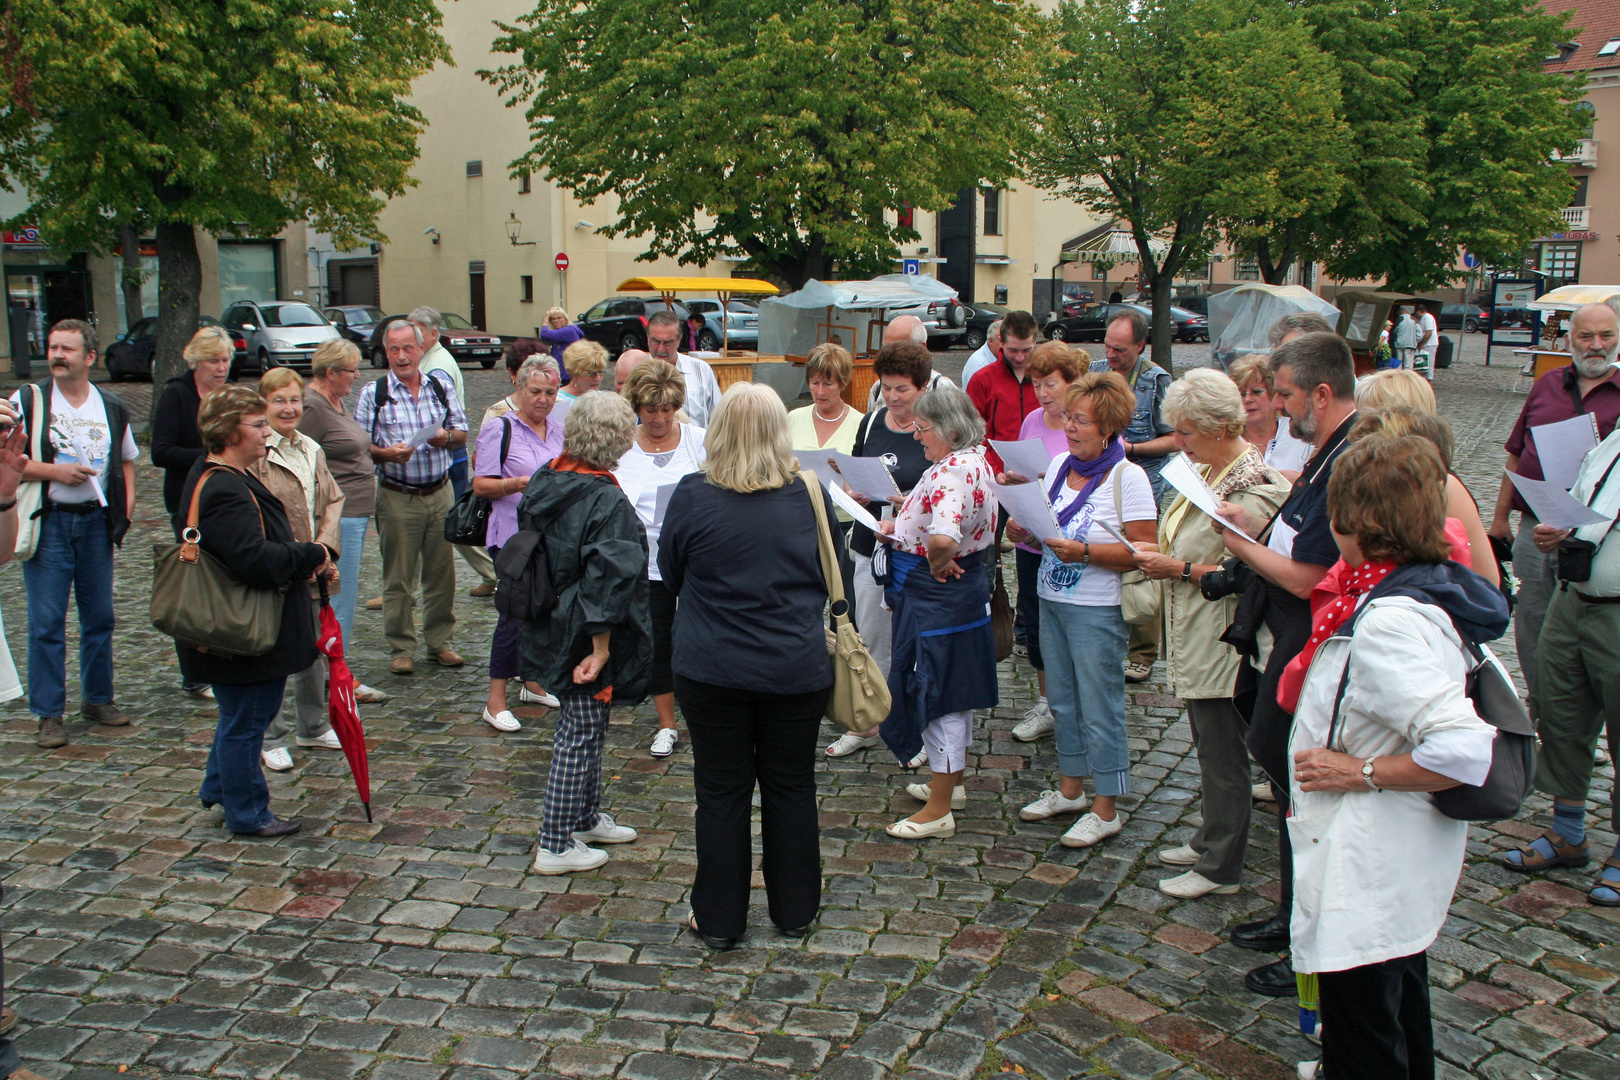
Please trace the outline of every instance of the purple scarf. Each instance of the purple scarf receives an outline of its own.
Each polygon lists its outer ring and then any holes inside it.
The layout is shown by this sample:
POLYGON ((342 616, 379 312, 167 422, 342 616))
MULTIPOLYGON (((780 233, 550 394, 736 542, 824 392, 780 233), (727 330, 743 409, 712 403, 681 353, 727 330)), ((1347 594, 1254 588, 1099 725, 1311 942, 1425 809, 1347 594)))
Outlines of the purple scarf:
POLYGON ((1117 438, 1108 443, 1102 452, 1094 459, 1083 461, 1071 454, 1065 459, 1049 489, 1049 500, 1055 507, 1059 493, 1063 488, 1071 471, 1079 475, 1086 480, 1076 498, 1064 509, 1056 512, 1056 521, 1060 528, 1065 528, 1086 504, 1097 487, 1108 473, 1126 457, 1122 440, 1117 438))

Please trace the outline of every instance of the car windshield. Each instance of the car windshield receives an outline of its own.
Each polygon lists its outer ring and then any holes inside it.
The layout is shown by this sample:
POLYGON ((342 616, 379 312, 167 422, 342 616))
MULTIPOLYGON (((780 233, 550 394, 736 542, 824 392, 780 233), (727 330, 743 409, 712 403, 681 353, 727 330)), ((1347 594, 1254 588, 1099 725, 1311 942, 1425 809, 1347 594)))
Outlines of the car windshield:
POLYGON ((1203 318, 1201 314, 1179 306, 1172 306, 1171 311, 1176 317, 1193 318, 1203 318))
POLYGON ((358 309, 348 309, 348 317, 351 325, 363 324, 375 324, 383 320, 387 316, 381 309, 374 307, 367 307, 358 309))
POLYGON ((267 306, 260 308, 266 325, 272 327, 325 326, 327 322, 321 314, 314 309, 304 304, 289 303, 275 306, 267 306))
POLYGON ((467 320, 455 313, 442 313, 441 318, 441 326, 446 329, 461 330, 470 330, 477 329, 467 320))

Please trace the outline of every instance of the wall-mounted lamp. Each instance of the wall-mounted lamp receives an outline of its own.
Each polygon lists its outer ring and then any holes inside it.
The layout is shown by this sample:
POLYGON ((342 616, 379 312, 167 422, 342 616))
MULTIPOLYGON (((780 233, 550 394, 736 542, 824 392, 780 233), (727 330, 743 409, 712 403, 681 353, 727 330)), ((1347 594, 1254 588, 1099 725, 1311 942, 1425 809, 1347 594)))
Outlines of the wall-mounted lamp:
POLYGON ((592 223, 583 219, 576 220, 576 229, 591 230, 595 230, 596 226, 592 223))
POLYGON ((424 229, 422 235, 431 235, 433 245, 439 245, 441 240, 440 234, 436 227, 430 227, 424 229))
POLYGON ((522 222, 514 216, 516 212, 512 212, 505 224, 506 231, 513 246, 534 246, 537 242, 532 241, 520 242, 518 238, 521 230, 522 222))

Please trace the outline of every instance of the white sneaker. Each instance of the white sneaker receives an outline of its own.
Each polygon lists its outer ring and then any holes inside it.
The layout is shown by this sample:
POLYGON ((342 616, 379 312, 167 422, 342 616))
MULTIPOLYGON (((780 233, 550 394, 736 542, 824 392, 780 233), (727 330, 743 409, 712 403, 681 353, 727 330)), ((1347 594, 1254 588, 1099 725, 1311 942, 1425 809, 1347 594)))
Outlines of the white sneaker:
POLYGON ((1269 782, 1263 781, 1252 785, 1251 794, 1253 801, 1268 802, 1274 801, 1274 796, 1272 786, 1269 782))
POLYGON ((370 704, 381 703, 388 701, 388 696, 385 692, 361 683, 355 687, 355 698, 358 703, 370 704))
POLYGON ((525 685, 520 687, 519 696, 521 704, 537 704, 549 708, 555 709, 560 707, 560 702, 555 696, 547 692, 537 694, 531 691, 525 685))
POLYGON ((875 735, 863 737, 847 731, 827 747, 826 754, 831 757, 839 757, 846 756, 858 750, 881 745, 882 740, 880 735, 875 735))
POLYGON ((1026 742, 1034 741, 1053 733, 1054 721, 1048 702, 1043 699, 1025 713, 1023 721, 1012 729, 1012 734, 1015 739, 1026 742))
POLYGON ((1300 1080, 1317 1080, 1320 1074, 1320 1060, 1298 1062, 1297 1073, 1300 1080))
POLYGON ((1111 820, 1105 821, 1094 813, 1087 813, 1060 837, 1060 841, 1064 847, 1083 848, 1092 846, 1119 833, 1127 819, 1127 815, 1116 810, 1116 816, 1111 820))
POLYGON ((606 852, 588 846, 576 840, 572 847, 562 854, 555 854, 543 848, 537 850, 534 861, 533 868, 536 873, 549 876, 595 869, 606 863, 609 857, 606 852))
POLYGON ((294 764, 290 752, 284 747, 278 747, 273 749, 261 751, 261 757, 264 767, 276 772, 283 772, 293 770, 294 764))
POLYGON ((672 755, 680 741, 677 729, 669 728, 660 728, 655 734, 650 749, 651 756, 660 758, 672 755))
MULTIPOLYGON (((907 785, 906 791, 914 798, 925 803, 931 798, 931 783, 912 783, 907 785)), ((966 809, 966 795, 965 790, 960 784, 953 787, 951 798, 951 810, 966 809)))
POLYGON ((1160 891, 1167 895, 1181 899, 1193 899, 1211 894, 1220 895, 1230 895, 1236 893, 1239 887, 1235 884, 1221 885, 1211 881, 1195 871, 1189 870, 1184 874, 1161 881, 1158 886, 1160 891))
POLYGON ((314 748, 336 750, 342 750, 341 742, 333 729, 329 728, 325 733, 314 738, 296 737, 295 741, 296 745, 302 748, 314 748))
POLYGON ((1157 856, 1158 860, 1165 865, 1174 866, 1193 866, 1201 859, 1202 854, 1189 845, 1183 845, 1176 848, 1160 851, 1157 856))
POLYGON ((617 825, 610 814, 599 812, 595 826, 591 830, 573 832, 573 838, 583 843, 593 842, 604 843, 627 843, 635 840, 639 834, 631 827, 617 825))
POLYGON ((1058 790, 1049 790, 1044 792, 1034 801, 1024 806, 1020 811, 1020 819, 1027 821, 1039 821, 1061 814, 1081 812, 1087 808, 1088 801, 1084 794, 1073 800, 1063 797, 1058 790))
POLYGON ((497 714, 491 714, 487 707, 482 712, 482 719, 494 729, 504 732, 513 732, 521 729, 521 724, 512 712, 504 709, 497 714))
POLYGON ((187 688, 186 692, 193 697, 202 700, 215 700, 215 695, 211 685, 207 684, 202 684, 193 688, 187 688))
POLYGON ((927 765, 929 761, 928 751, 924 747, 907 763, 905 767, 913 770, 921 768, 927 765))

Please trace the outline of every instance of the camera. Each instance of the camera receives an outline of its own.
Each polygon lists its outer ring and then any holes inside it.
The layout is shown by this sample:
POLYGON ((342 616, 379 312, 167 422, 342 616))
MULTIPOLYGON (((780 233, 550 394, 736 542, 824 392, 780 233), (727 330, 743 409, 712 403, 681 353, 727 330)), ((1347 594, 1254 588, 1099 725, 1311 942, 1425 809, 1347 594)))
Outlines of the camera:
POLYGON ((1556 550, 1557 558, 1557 579, 1566 583, 1581 583, 1589 581, 1597 545, 1589 541, 1572 537, 1561 540, 1556 550))
POLYGON ((1213 602, 1245 591, 1254 578, 1254 571, 1238 557, 1229 557, 1222 562, 1219 569, 1205 573, 1199 583, 1199 589, 1205 599, 1213 602))

